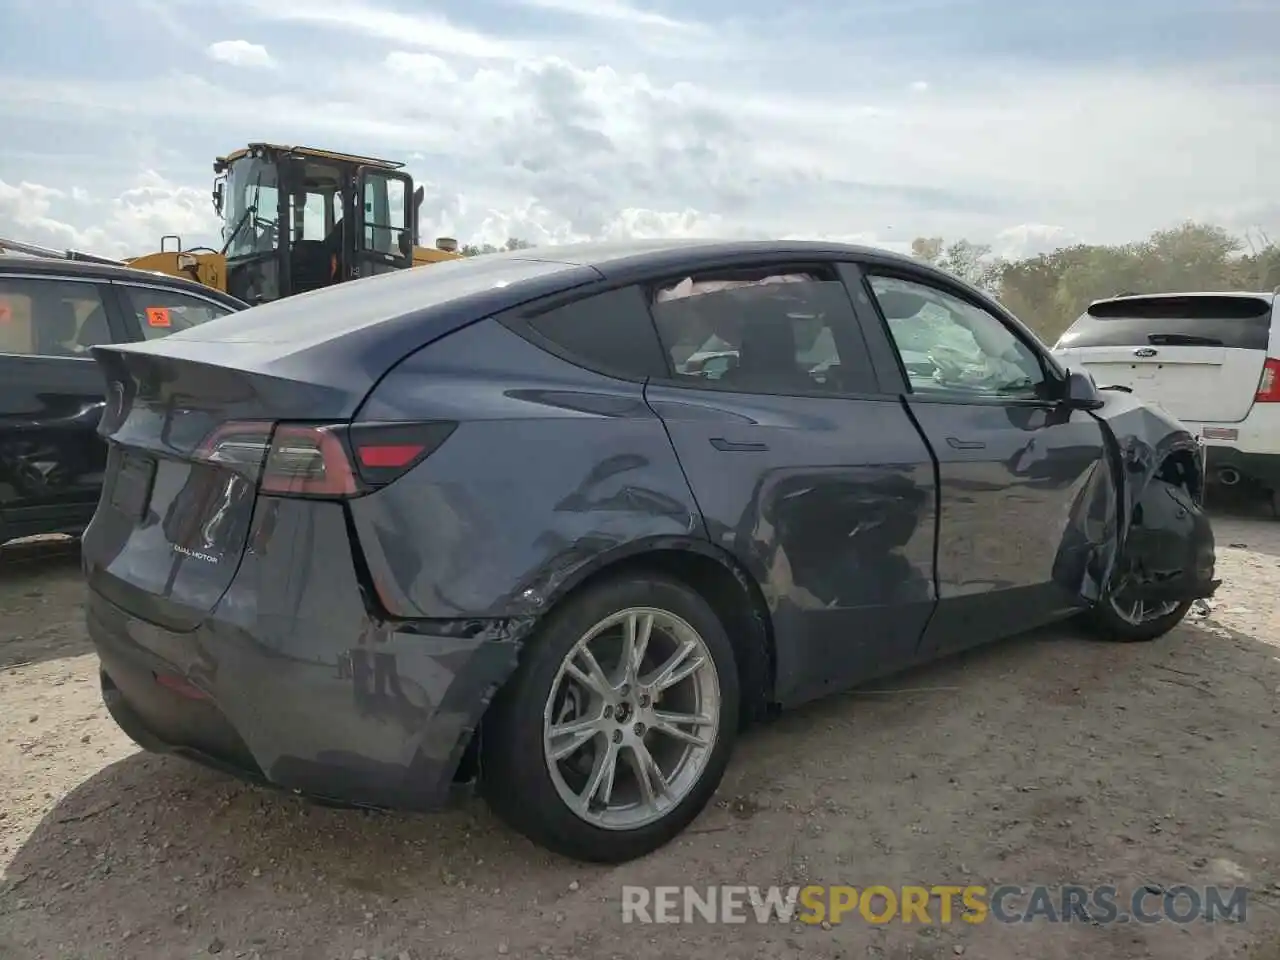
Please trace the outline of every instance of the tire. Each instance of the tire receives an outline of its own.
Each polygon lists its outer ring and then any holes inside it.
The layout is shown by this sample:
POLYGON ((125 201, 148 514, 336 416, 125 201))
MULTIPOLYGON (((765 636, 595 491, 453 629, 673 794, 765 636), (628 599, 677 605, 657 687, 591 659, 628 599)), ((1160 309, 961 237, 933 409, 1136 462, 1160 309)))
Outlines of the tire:
MULTIPOLYGON (((582 861, 617 864, 646 855, 671 841, 701 812, 720 784, 737 736, 740 693, 733 646, 717 614, 698 593, 677 580, 659 576, 629 575, 591 585, 566 599, 548 615, 524 649, 518 669, 495 698, 485 718, 481 747, 481 791, 493 811, 510 826, 548 850, 582 861), (637 672, 641 681, 631 692, 630 709, 622 699, 613 714, 607 697, 598 697, 566 672, 566 657, 578 658, 579 643, 601 624, 624 614, 630 618, 653 616, 648 656, 670 663, 663 650, 700 639, 704 654, 687 657, 686 666, 696 659, 704 665, 669 688, 673 696, 696 697, 700 716, 715 719, 710 735, 697 723, 690 727, 704 745, 692 745, 654 728, 633 739, 640 726, 629 721, 647 718, 664 727, 651 711, 672 702, 655 693, 647 702, 636 691, 658 690, 660 675, 648 667, 637 672), (565 760, 553 763, 548 756, 554 733, 558 697, 572 687, 594 701, 578 721, 613 725, 612 730, 595 734, 565 760), (681 792, 672 791, 665 811, 659 803, 645 804, 638 770, 629 766, 641 755, 628 745, 637 738, 657 763, 661 751, 699 757, 686 768, 677 758, 670 773, 681 792), (570 776, 584 776, 583 793, 587 793, 598 761, 611 755, 621 758, 615 767, 622 779, 608 779, 608 792, 634 790, 635 803, 591 812, 592 800, 600 807, 600 797, 593 792, 584 813, 575 812, 566 796, 570 776), (588 763, 593 767, 587 774, 569 765, 588 763), (667 617, 680 621, 667 630, 667 617), (609 747, 625 734, 627 742, 609 747)), ((600 667, 613 681, 620 675, 600 658, 600 667)), ((610 627, 598 639, 606 644, 613 635, 610 627)))
POLYGON ((1179 624, 1193 605, 1193 601, 1183 601, 1165 614, 1136 624, 1124 618, 1109 601, 1103 601, 1085 613, 1084 620, 1092 632, 1101 639, 1116 642, 1151 642, 1167 634, 1179 624))

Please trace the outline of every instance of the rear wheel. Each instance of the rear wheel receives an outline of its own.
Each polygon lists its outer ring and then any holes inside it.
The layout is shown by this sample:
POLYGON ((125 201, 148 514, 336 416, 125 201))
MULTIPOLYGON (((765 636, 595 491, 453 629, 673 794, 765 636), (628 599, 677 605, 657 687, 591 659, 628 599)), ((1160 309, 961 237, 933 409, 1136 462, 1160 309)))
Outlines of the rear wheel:
POLYGON ((645 855, 670 841, 705 807, 724 774, 737 730, 739 691, 733 649, 719 617, 697 592, 667 578, 627 577, 590 586, 550 614, 526 648, 516 675, 497 697, 486 720, 482 750, 482 784, 487 801, 501 818, 538 844, 580 860, 614 863, 645 855))

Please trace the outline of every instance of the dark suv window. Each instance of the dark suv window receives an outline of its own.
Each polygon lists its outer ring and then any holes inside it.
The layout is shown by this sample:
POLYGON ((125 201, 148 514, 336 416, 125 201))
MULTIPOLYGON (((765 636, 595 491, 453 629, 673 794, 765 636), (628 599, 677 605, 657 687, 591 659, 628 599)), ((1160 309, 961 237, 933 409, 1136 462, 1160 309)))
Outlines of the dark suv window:
POLYGON ((98 286, 91 282, 27 278, 8 278, 0 275, 0 353, 56 357, 88 357, 88 348, 94 345, 111 342, 112 338, 98 286))
POLYGON ((187 295, 173 290, 120 284, 118 288, 124 295, 127 307, 133 312, 145 340, 157 339, 179 330, 186 329, 235 312, 230 308, 199 297, 187 295))
POLYGON ((661 375, 665 368, 658 342, 642 291, 635 287, 627 287, 583 298, 525 319, 528 328, 557 352, 585 367, 607 374, 638 380, 661 375))
POLYGON ((675 381, 692 385, 766 394, 836 394, 872 392, 874 381, 846 289, 834 275, 807 269, 778 268, 733 276, 691 276, 658 287, 653 293, 653 317, 675 381))

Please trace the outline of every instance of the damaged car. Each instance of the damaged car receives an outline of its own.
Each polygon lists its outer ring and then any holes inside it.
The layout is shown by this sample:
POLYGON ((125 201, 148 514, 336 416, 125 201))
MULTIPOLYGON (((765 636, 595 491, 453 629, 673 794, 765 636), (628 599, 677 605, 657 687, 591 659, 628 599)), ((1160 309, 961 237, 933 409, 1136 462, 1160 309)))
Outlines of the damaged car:
POLYGON ((134 741, 312 798, 361 807, 430 810, 475 787, 506 822, 543 846, 583 861, 620 862, 651 852, 680 833, 714 794, 747 721, 935 658, 1068 617, 1114 641, 1154 641, 1215 589, 1213 535, 1202 509, 1204 455, 1194 436, 1159 410, 1061 367, 1032 333, 987 295, 928 265, 880 250, 828 243, 665 241, 514 251, 371 278, 265 305, 152 342, 93 349, 110 390, 99 430, 110 449, 103 494, 83 543, 88 619, 107 707, 134 741))

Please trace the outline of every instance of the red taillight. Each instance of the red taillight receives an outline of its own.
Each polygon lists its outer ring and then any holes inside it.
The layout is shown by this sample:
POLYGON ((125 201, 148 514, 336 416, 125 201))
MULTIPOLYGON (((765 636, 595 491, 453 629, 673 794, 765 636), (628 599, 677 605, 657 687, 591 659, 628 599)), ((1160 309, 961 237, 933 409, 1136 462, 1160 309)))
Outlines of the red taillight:
POLYGON ((1266 358, 1255 397, 1255 402, 1280 402, 1280 359, 1266 358))
POLYGON ((390 468, 403 467, 419 457, 425 448, 422 444, 371 444, 357 447, 357 456, 361 466, 373 468, 390 468))
POLYGON ((370 487, 382 486, 398 478, 438 448, 452 433, 457 423, 444 421, 400 423, 360 423, 351 425, 349 432, 350 443, 355 455, 356 469, 361 480, 370 487))
POLYGON ((263 461, 270 446, 271 433, 274 427, 274 421, 234 421, 221 425, 208 436, 197 450, 195 455, 197 459, 227 467, 245 475, 256 481, 263 461))
POLYGON ((221 425, 197 450, 198 459, 228 467, 256 481, 261 492, 278 496, 338 498, 358 495, 395 480, 438 447, 453 432, 455 422, 345 424, 307 424, 291 422, 237 421, 221 425))
POLYGON ((346 497, 361 491, 345 447, 338 434, 342 427, 300 425, 282 423, 276 426, 260 479, 260 492, 285 496, 346 497))

